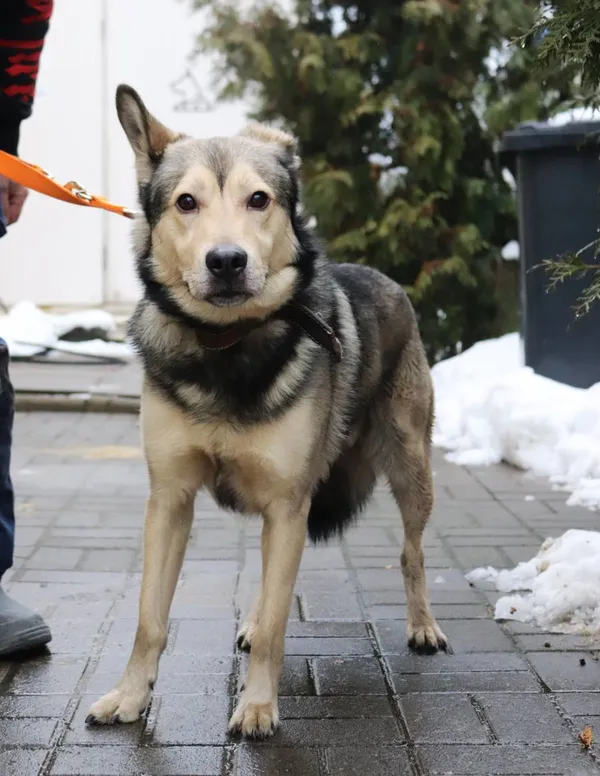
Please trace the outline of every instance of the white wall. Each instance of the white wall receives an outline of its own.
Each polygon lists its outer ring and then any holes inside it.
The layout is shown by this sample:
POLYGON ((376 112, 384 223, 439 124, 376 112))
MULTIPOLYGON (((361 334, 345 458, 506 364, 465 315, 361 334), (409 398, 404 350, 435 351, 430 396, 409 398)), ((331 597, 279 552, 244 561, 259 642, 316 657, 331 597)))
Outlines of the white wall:
MULTIPOLYGON (((246 105, 222 105, 210 110, 195 110, 195 84, 184 76, 189 68, 204 94, 212 103, 210 61, 204 58, 189 62, 196 34, 202 29, 203 16, 189 13, 190 3, 180 0, 58 0, 42 58, 33 116, 23 123, 20 156, 51 171, 60 182, 76 179, 91 191, 128 206, 136 205, 132 154, 115 114, 114 95, 117 84, 127 82, 139 92, 150 109, 168 126, 200 137, 237 132, 243 125, 246 105), (188 110, 176 109, 183 100, 188 110)), ((32 192, 20 220, 0 242, 0 296, 8 305, 27 298, 41 305, 64 305, 73 306, 135 302, 139 294, 129 243, 130 221, 116 215, 71 206, 32 192)))

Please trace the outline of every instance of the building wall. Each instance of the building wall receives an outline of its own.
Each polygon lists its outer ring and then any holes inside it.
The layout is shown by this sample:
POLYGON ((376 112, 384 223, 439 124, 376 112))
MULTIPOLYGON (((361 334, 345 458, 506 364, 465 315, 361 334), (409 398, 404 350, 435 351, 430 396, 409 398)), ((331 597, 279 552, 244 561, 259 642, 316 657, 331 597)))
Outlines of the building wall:
MULTIPOLYGON (((191 1, 172 0, 57 0, 52 24, 42 58, 34 114, 23 124, 20 156, 49 170, 62 183, 74 178, 91 191, 128 206, 136 206, 132 153, 115 114, 114 95, 117 84, 125 82, 137 89, 151 111, 170 127, 201 137, 234 133, 243 126, 246 106, 238 103, 206 108, 206 97, 212 104, 211 63, 205 58, 189 61, 196 37, 205 22, 202 14, 190 14, 191 1)), ((104 304, 132 304, 140 295, 129 245, 130 222, 116 215, 71 206, 32 192, 20 220, 0 243, 0 298, 8 305, 27 298, 40 305, 82 306, 104 304)))

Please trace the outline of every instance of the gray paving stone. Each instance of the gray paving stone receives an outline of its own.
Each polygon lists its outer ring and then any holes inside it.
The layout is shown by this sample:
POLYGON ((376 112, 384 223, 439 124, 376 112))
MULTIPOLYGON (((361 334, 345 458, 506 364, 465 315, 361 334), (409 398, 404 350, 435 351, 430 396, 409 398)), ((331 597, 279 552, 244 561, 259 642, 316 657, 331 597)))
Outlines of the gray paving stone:
POLYGON ((553 691, 569 691, 580 690, 586 692, 600 692, 600 663, 592 659, 589 653, 565 652, 561 653, 541 652, 539 653, 529 653, 528 657, 534 668, 548 688, 553 691), (585 666, 580 664, 581 659, 585 660, 585 666))
POLYGON ((24 747, 35 746, 47 746, 49 743, 57 724, 56 720, 50 719, 41 719, 0 719, 0 746, 20 746, 24 747))
POLYGON ((417 742, 453 743, 486 743, 489 739, 469 697, 465 695, 415 694, 401 697, 401 707, 407 722, 412 739, 417 742))
POLYGON ((314 748, 280 748, 245 745, 238 748, 235 754, 235 776, 301 776, 320 776, 318 755, 314 748))
POLYGON ((347 718, 343 719, 288 719, 273 738, 265 742, 266 745, 303 747, 314 746, 389 746, 403 742, 404 738, 395 719, 388 717, 374 719, 370 718, 358 719, 347 718))
POLYGON ((372 648, 371 643, 368 639, 332 638, 291 638, 286 640, 286 654, 291 655, 312 655, 317 656, 321 655, 344 656, 367 656, 372 655, 372 648))
POLYGON ((406 748, 395 746, 388 746, 376 748, 366 747, 357 747, 353 746, 326 750, 326 759, 329 776, 385 776, 400 776, 400 774, 410 774, 410 763, 406 748))
POLYGON ((569 729, 561 717, 558 710, 551 697, 547 695, 503 694, 495 693, 476 696, 488 719, 496 736, 501 743, 515 743, 558 744, 572 742, 572 736, 569 729))
POLYGON ((161 699, 159 710, 152 737, 154 744, 167 745, 212 745, 225 744, 227 740, 227 725, 229 717, 229 698, 225 696, 183 695, 164 695, 161 699))
POLYGON ((387 698, 376 696, 370 696, 308 697, 301 696, 297 697, 282 697, 279 706, 280 718, 285 719, 321 719, 332 718, 339 719, 392 717, 393 713, 387 698))
POLYGON ((42 750, 14 749, 9 749, 3 750, 0 743, 0 773, 6 776, 37 776, 38 772, 47 756, 47 752, 42 750))
POLYGON ((321 658, 313 661, 316 683, 319 695, 386 695, 386 689, 382 672, 376 658, 321 658))
MULTIPOLYGON (((285 659, 279 686, 279 692, 280 696, 296 696, 315 695, 314 683, 311 677, 311 673, 307 659, 303 657, 286 657, 285 659)), ((247 668, 247 658, 245 658, 240 672, 239 683, 241 685, 246 674, 247 668)))
POLYGON ((418 747, 419 757, 430 774, 498 774, 502 776, 514 776, 552 774, 563 776, 580 774, 590 776, 599 772, 591 760, 581 749, 579 745, 575 743, 570 746, 508 746, 488 745, 484 746, 454 745, 422 745, 418 747))
POLYGON ((393 674, 393 679, 397 692, 401 694, 437 692, 468 693, 489 691, 504 692, 540 692, 541 688, 535 677, 527 672, 467 672, 460 673, 450 673, 402 675, 393 674))
POLYGON ((61 748, 50 772, 51 776, 149 776, 219 776, 221 772, 222 749, 218 747, 198 747, 194 746, 176 747, 86 747, 65 746, 61 748))
POLYGON ((458 654, 438 653, 432 656, 424 655, 418 655, 406 648, 403 654, 386 655, 386 660, 392 672, 403 674, 428 674, 468 672, 472 673, 487 672, 528 672, 529 668, 523 657, 514 653, 484 653, 458 654))
POLYGON ((325 621, 321 622, 289 622, 287 630, 287 638, 356 638, 360 639, 368 637, 368 633, 364 622, 346 622, 342 621, 332 622, 325 621))
POLYGON ((70 695, 23 695, 19 696, 9 695, 0 695, 0 718, 12 719, 33 718, 37 717, 42 718, 50 718, 61 717, 65 711, 70 700, 70 695))
POLYGON ((29 566, 41 569, 75 569, 83 555, 83 551, 79 549, 41 547, 34 552, 29 561, 29 566))
POLYGON ((598 694, 589 692, 579 692, 573 693, 565 692, 554 696, 557 702, 570 717, 579 716, 588 716, 600 714, 600 697, 598 694))
POLYGON ((582 651, 591 648, 590 637, 562 634, 531 633, 533 634, 521 634, 516 636, 517 643, 526 652, 550 651, 554 652, 575 651, 581 652, 582 651))
POLYGON ((20 666, 8 687, 8 691, 13 694, 31 695, 36 694, 61 694, 74 691, 88 663, 88 658, 79 656, 59 656, 28 661, 20 666))
POLYGON ((235 629, 233 623, 225 621, 216 621, 178 620, 176 624, 176 636, 171 653, 175 655, 181 654, 206 655, 224 655, 233 654, 235 646, 235 629))
POLYGON ((356 620, 361 618, 361 610, 358 602, 354 594, 349 591, 345 593, 327 592, 310 592, 302 594, 302 597, 307 620, 326 620, 330 621, 341 620, 356 620))

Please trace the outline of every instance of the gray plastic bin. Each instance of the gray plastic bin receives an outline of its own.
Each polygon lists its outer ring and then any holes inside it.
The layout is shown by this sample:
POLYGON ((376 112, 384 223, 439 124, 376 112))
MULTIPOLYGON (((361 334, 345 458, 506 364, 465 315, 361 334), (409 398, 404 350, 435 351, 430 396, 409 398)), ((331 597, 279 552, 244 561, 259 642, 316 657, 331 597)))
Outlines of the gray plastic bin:
MULTIPOLYGON (((515 176, 517 187, 521 274, 521 333, 524 343, 526 364, 539 374, 576 387, 586 388, 600 381, 600 302, 587 314, 576 319, 573 308, 579 295, 592 278, 567 280, 553 291, 547 292, 549 278, 544 269, 529 271, 545 259, 552 259, 562 254, 576 252, 599 236, 600 218, 600 121, 594 122, 576 122, 557 127, 532 123, 523 125, 505 134, 500 150, 500 160, 515 176)), ((589 262, 597 261, 590 248, 582 257, 589 262)))

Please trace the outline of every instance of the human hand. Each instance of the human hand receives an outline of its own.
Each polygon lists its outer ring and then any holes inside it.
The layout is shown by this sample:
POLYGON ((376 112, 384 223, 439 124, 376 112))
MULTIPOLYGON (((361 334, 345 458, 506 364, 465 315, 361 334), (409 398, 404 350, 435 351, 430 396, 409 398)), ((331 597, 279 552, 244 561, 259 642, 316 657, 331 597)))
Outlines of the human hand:
POLYGON ((0 175, 0 202, 7 224, 10 225, 16 222, 19 218, 25 201, 28 195, 28 189, 23 186, 0 175))

